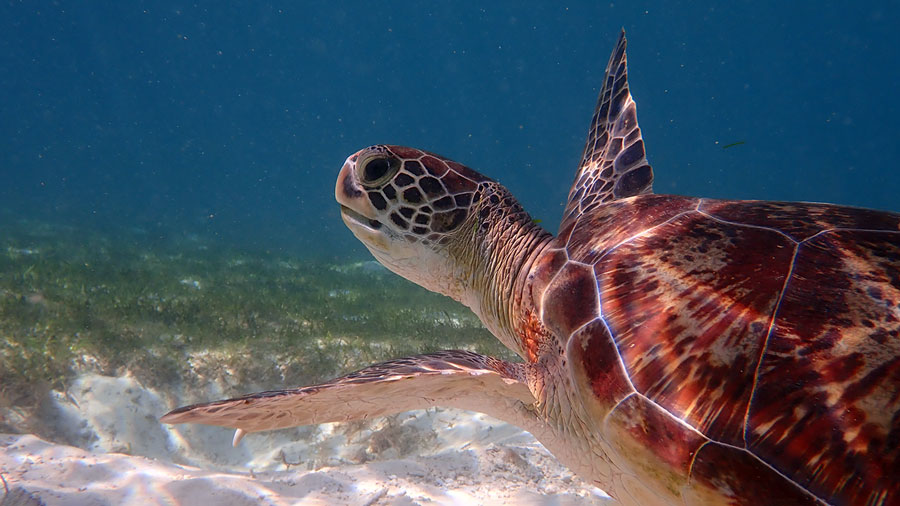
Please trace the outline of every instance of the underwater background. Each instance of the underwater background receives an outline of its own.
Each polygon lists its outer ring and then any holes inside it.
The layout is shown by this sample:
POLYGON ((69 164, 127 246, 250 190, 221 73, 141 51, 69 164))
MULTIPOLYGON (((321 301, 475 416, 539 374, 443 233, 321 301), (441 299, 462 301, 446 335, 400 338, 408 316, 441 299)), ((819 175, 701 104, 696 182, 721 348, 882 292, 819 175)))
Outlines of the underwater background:
POLYGON ((0 432, 26 432, 88 448, 98 435, 54 427, 48 400, 86 372, 130 377, 162 391, 194 392, 194 396, 168 399, 162 411, 185 401, 210 400, 205 384, 217 384, 216 396, 309 383, 385 358, 443 348, 465 348, 510 357, 471 313, 448 299, 428 293, 374 265, 367 251, 342 224, 332 191, 345 157, 373 143, 410 145, 447 156, 504 183, 545 227, 555 232, 580 154, 608 57, 622 26, 628 34, 629 78, 658 192, 721 198, 822 201, 900 212, 900 2, 489 2, 157 2, 4 1, 0 6, 0 432))
POLYGON ((479 170, 507 185, 533 215, 554 230, 578 161, 608 55, 622 26, 627 30, 631 82, 650 161, 656 170, 655 192, 730 198, 826 201, 898 211, 900 176, 896 163, 900 149, 900 4, 896 2, 530 2, 459 3, 455 2, 12 2, 0 5, 0 204, 5 222, 32 218, 93 229, 142 228, 155 237, 191 234, 218 238, 238 247, 332 259, 364 259, 366 250, 343 228, 333 196, 334 179, 345 157, 367 145, 382 143, 409 145, 436 152, 479 170))

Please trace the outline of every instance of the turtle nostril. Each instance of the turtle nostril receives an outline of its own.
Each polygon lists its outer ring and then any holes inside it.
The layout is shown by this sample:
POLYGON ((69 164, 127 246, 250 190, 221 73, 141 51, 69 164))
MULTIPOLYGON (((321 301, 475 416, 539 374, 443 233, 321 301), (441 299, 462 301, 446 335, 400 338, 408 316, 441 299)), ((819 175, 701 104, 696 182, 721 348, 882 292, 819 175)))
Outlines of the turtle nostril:
POLYGON ((344 195, 351 198, 358 197, 363 193, 360 190, 353 182, 352 178, 347 174, 342 177, 340 182, 340 186, 344 195))

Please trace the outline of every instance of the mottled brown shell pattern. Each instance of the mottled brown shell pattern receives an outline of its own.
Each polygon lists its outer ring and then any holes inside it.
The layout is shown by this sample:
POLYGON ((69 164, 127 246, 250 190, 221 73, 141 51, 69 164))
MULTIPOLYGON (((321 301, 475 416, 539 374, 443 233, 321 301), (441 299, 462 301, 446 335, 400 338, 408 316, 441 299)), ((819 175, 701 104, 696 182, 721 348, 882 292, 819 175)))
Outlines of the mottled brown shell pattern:
POLYGON ((533 273, 532 298, 543 306, 542 321, 558 335, 570 336, 572 369, 581 374, 606 440, 625 452, 643 452, 648 473, 671 474, 669 483, 687 498, 702 502, 705 489, 731 490, 736 504, 816 504, 818 499, 833 504, 886 504, 900 502, 900 214, 820 204, 730 201, 649 195, 614 202, 584 215, 565 228, 533 273))

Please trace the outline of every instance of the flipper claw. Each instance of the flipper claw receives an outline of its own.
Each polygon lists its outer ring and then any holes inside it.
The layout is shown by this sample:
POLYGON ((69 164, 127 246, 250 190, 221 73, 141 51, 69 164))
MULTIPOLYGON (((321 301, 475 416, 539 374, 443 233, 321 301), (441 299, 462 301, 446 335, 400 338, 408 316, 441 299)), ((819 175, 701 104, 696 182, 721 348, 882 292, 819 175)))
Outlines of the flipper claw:
POLYGON ((233 447, 236 447, 246 434, 247 434, 245 430, 238 428, 235 431, 232 443, 233 447))

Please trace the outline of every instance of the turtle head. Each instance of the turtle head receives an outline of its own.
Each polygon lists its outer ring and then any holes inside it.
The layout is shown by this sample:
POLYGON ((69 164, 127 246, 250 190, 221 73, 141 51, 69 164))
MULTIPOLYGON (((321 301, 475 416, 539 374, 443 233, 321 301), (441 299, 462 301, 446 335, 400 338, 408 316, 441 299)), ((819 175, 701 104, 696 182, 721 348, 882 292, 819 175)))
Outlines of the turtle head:
POLYGON ((379 261, 389 269, 426 288, 452 297, 473 309, 489 329, 510 348, 520 351, 512 321, 514 293, 520 290, 538 245, 547 241, 550 236, 534 222, 510 193, 498 183, 458 163, 424 151, 399 146, 377 145, 359 151, 347 159, 337 180, 335 194, 345 223, 379 261))
POLYGON ((347 159, 339 175, 335 190, 336 199, 341 206, 342 219, 354 234, 382 264, 391 270, 427 288, 461 300, 461 283, 450 252, 454 238, 469 220, 471 207, 480 185, 489 179, 460 164, 420 150, 398 146, 378 145, 363 149, 347 159))

